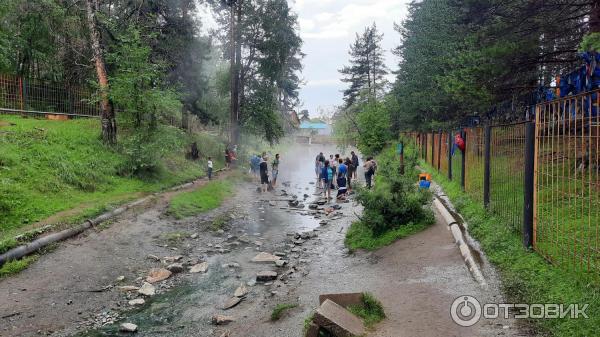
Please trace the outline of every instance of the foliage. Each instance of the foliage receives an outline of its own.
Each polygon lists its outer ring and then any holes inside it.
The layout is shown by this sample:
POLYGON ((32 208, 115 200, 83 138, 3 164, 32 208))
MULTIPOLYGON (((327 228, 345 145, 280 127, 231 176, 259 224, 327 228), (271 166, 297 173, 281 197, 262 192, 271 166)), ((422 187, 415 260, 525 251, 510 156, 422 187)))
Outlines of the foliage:
POLYGON ((371 231, 374 237, 382 236, 387 232, 409 224, 423 223, 431 223, 433 217, 430 209, 424 207, 432 197, 429 192, 417 189, 415 169, 416 161, 415 156, 405 156, 406 173, 402 176, 399 172, 399 163, 393 147, 388 147, 377 159, 379 169, 375 176, 375 187, 371 189, 360 189, 356 198, 364 207, 363 214, 360 221, 371 231))
POLYGON ((219 207, 226 197, 230 195, 233 191, 233 182, 226 180, 221 181, 214 181, 210 182, 196 190, 189 192, 184 192, 179 194, 172 198, 167 213, 178 219, 193 216, 219 207))
POLYGON ((364 323, 367 328, 372 328, 374 324, 379 322, 386 318, 386 316, 382 305, 372 294, 368 293, 362 293, 362 303, 359 305, 353 305, 348 308, 350 312, 363 319, 364 323))
POLYGON ((347 231, 344 243, 351 251, 362 249, 370 251, 374 251, 391 244, 400 239, 402 239, 417 233, 427 228, 432 223, 423 221, 416 223, 410 223, 387 231, 381 235, 374 235, 372 230, 363 221, 358 221, 351 224, 347 231))
POLYGON ((99 120, 81 119, 65 121, 54 121, 2 116, 1 119, 16 124, 12 126, 3 126, 0 135, 0 217, 0 241, 11 231, 43 219, 58 212, 76 208, 69 212, 70 216, 90 215, 102 210, 105 206, 139 197, 139 193, 153 192, 204 175, 204 166, 185 159, 186 148, 192 140, 208 139, 200 149, 203 155, 212 155, 220 163, 222 149, 213 136, 190 136, 172 127, 161 127, 153 142, 158 148, 162 142, 172 152, 162 154, 159 164, 160 170, 147 179, 141 179, 137 176, 117 174, 129 165, 129 156, 120 152, 120 148, 106 148, 98 138, 99 120))
POLYGON ((469 231, 480 243, 488 259, 494 264, 501 274, 504 291, 511 303, 539 303, 590 304, 586 312, 590 319, 543 319, 530 321, 542 335, 562 337, 583 336, 588 336, 596 334, 597 328, 600 324, 600 287, 597 282, 590 282, 590 276, 556 267, 550 264, 541 256, 523 248, 520 235, 512 230, 507 226, 497 226, 502 221, 486 211, 481 204, 475 201, 465 194, 460 186, 455 182, 448 181, 447 178, 430 170, 433 174, 433 178, 441 185, 457 209, 469 225, 469 231))
POLYGON ((383 150, 387 143, 391 140, 390 117, 386 108, 382 103, 378 103, 366 103, 357 115, 356 120, 359 132, 357 138, 357 148, 364 154, 377 154, 383 150))
POLYGON ((584 36, 582 41, 580 45, 580 51, 596 51, 596 52, 600 51, 600 32, 594 32, 584 36))
POLYGON ((37 260, 37 256, 28 256, 23 258, 19 260, 14 260, 6 262, 0 269, 0 279, 4 277, 12 275, 20 272, 25 269, 31 264, 37 260))
POLYGON ((295 303, 279 303, 273 310, 271 314, 271 321, 275 321, 279 320, 282 316, 284 312, 290 309, 295 308, 299 305, 295 303))

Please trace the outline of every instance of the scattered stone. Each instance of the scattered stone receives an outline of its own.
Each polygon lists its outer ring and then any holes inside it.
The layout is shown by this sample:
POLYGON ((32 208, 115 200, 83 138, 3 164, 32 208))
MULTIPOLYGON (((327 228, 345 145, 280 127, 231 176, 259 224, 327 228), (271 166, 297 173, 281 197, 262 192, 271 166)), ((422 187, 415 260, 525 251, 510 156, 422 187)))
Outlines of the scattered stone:
POLYGON ((314 315, 313 322, 331 333, 335 336, 346 337, 360 336, 366 334, 362 320, 331 300, 326 299, 316 311, 314 315))
POLYGON ((159 257, 155 255, 150 254, 146 257, 149 259, 155 260, 156 261, 160 261, 160 258, 159 257))
POLYGON ((180 273, 184 271, 184 268, 182 264, 180 263, 174 263, 167 266, 167 270, 168 270, 173 273, 180 273))
POLYGON ((259 247, 263 245, 264 244, 260 241, 255 241, 255 245, 259 247))
POLYGON ((274 262, 277 267, 282 267, 286 265, 289 262, 285 260, 278 260, 274 262))
POLYGON ((256 280, 260 282, 266 282, 274 280, 277 278, 277 272, 271 271, 262 271, 257 273, 256 280))
POLYGON ((227 310, 234 307, 239 304, 242 300, 240 297, 234 297, 236 296, 232 297, 225 302, 222 308, 223 310, 227 310))
POLYGON ((276 203, 273 201, 269 201, 269 205, 272 206, 276 206, 276 203))
POLYGON ((215 325, 225 325, 235 320, 234 318, 230 316, 218 315, 214 315, 212 318, 212 323, 215 325))
POLYGON ((138 293, 147 296, 154 296, 156 292, 156 291, 155 287, 151 284, 145 281, 141 288, 138 289, 138 293))
POLYGON ((240 286, 235 290, 234 295, 236 297, 243 297, 247 295, 248 294, 248 290, 244 284, 240 284, 240 286))
POLYGON ((166 263, 173 263, 178 261, 182 259, 184 257, 180 255, 175 255, 177 256, 168 256, 163 258, 163 259, 165 262, 166 263))
POLYGON ((189 237, 192 239, 196 239, 198 236, 198 234, 196 233, 193 234, 189 237))
POLYGON ((125 276, 120 276, 118 277, 117 277, 116 281, 119 282, 121 282, 125 280, 125 276))
POLYGON ((139 289, 139 287, 133 286, 119 286, 118 289, 125 292, 134 291, 140 290, 139 289))
POLYGON ((274 252, 273 256, 274 255, 280 257, 285 257, 286 255, 286 253, 282 252, 274 252))
POLYGON ((146 281, 150 283, 154 283, 162 281, 168 279, 172 274, 172 272, 166 269, 162 268, 154 268, 150 270, 149 274, 146 279, 146 281))
POLYGON ((299 259, 299 263, 310 263, 311 260, 309 259, 299 259))
POLYGON ((322 220, 318 223, 322 226, 327 225, 328 223, 328 221, 326 220, 322 220))
POLYGON ((254 279, 247 281, 246 284, 251 287, 255 286, 256 284, 256 280, 254 279))
POLYGON ((202 262, 191 267, 190 269, 190 273, 203 273, 207 272, 209 266, 208 262, 202 262))
POLYGON ((142 298, 139 298, 131 300, 127 303, 131 306, 137 306, 145 304, 145 300, 142 298))
POLYGON ((252 259, 252 262, 264 263, 262 262, 269 263, 274 262, 281 259, 281 257, 270 254, 265 252, 261 252, 252 259))
POLYGON ((119 330, 122 332, 136 332, 138 328, 137 325, 136 325, 132 323, 122 323, 120 326, 119 330))

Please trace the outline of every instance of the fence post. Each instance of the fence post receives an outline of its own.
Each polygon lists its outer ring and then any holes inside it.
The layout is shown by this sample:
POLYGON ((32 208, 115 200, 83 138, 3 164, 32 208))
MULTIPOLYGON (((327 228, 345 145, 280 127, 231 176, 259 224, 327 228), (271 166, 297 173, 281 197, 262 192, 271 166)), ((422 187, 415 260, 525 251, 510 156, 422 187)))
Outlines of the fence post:
POLYGON ((528 122, 526 126, 525 153, 524 191, 524 207, 523 230, 523 243, 526 248, 532 247, 533 243, 534 228, 533 224, 534 216, 534 181, 535 146, 535 122, 528 122))
POLYGON ((487 125, 485 129, 484 142, 484 172, 483 193, 484 207, 489 210, 490 198, 490 189, 491 167, 491 126, 487 125))
POLYGON ((448 179, 451 180, 452 180, 452 155, 453 141, 453 137, 452 132, 451 130, 448 134, 448 154, 447 152, 448 160, 448 179))
POLYGON ((427 155, 428 145, 427 147, 428 141, 428 134, 426 133, 422 134, 424 135, 423 140, 424 138, 424 148, 423 155, 424 155, 423 159, 426 164, 427 162, 427 155))
POLYGON ((434 169, 435 167, 435 134, 432 130, 431 135, 431 157, 432 155, 431 165, 434 169))
POLYGON ((21 114, 24 115, 25 115, 25 111, 24 94, 24 87, 23 78, 21 77, 19 77, 19 90, 20 106, 21 114))
POLYGON ((464 191, 466 184, 465 186, 466 176, 466 169, 465 171, 466 165, 466 156, 468 144, 467 142, 466 133, 464 130, 461 130, 461 135, 464 142, 465 143, 464 150, 462 153, 461 160, 461 186, 464 191))
POLYGON ((442 132, 440 129, 438 132, 438 142, 437 161, 437 168, 438 172, 440 171, 441 167, 441 151, 442 145, 441 147, 442 141, 442 132))

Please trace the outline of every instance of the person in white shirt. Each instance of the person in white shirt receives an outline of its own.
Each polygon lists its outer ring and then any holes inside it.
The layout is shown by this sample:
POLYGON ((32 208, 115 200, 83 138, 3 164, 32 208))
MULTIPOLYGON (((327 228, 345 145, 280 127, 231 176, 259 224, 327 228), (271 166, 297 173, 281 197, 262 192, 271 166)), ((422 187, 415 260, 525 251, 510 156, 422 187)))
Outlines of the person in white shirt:
POLYGON ((211 180, 212 180, 213 162, 211 157, 208 157, 207 167, 207 171, 208 179, 211 180))

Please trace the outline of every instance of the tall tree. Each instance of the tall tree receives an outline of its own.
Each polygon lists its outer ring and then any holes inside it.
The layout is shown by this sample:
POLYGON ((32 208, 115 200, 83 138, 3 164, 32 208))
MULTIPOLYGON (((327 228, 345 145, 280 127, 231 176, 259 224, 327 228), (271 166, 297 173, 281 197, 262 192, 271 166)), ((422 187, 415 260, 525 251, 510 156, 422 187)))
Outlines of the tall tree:
POLYGON ((383 38, 383 34, 379 34, 375 22, 372 26, 366 27, 362 35, 356 34, 356 38, 349 51, 350 59, 350 66, 345 66, 339 72, 344 76, 341 81, 349 83, 349 87, 344 91, 344 100, 347 108, 355 104, 361 95, 368 100, 376 100, 384 95, 385 77, 388 73, 385 65, 383 51, 381 44, 383 38))
POLYGON ((95 65, 99 87, 100 95, 101 117, 102 133, 102 138, 105 143, 111 144, 115 144, 117 140, 117 127, 113 104, 109 98, 109 83, 103 54, 103 50, 97 25, 96 17, 97 7, 97 3, 92 0, 86 0, 87 21, 90 34, 91 48, 93 52, 93 58, 95 65))

